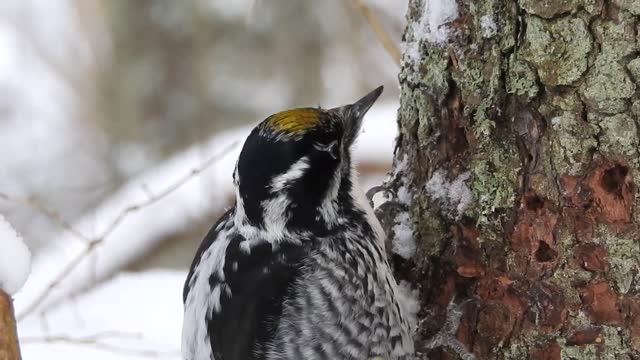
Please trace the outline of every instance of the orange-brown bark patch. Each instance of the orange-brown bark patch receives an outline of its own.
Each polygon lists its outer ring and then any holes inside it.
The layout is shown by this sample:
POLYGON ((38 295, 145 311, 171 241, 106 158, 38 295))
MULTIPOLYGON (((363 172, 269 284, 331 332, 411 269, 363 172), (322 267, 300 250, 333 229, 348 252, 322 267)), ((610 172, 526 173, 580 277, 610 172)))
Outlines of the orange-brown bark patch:
POLYGON ((628 334, 630 345, 633 350, 640 352, 640 297, 631 298, 625 299, 624 306, 625 306, 624 313, 627 314, 627 318, 625 324, 628 334))
POLYGON ((484 301, 478 310, 473 345, 474 353, 480 358, 488 358, 491 353, 498 344, 508 339, 511 334, 521 321, 524 311, 525 306, 517 294, 518 292, 515 288, 516 283, 502 274, 488 274, 481 278, 476 285, 474 289, 475 294, 484 301))
POLYGON ((635 187, 633 183, 629 168, 621 164, 609 163, 604 163, 594 169, 585 180, 585 184, 590 190, 594 205, 590 208, 595 218, 611 225, 623 226, 627 224, 631 221, 633 212, 633 206, 635 198, 635 187))
POLYGON ((601 329, 597 328, 588 328, 586 329, 582 329, 575 331, 572 335, 567 338, 567 345, 572 346, 590 344, 598 344, 602 343, 601 333, 601 329))
POLYGON ((471 303, 466 306, 456 333, 456 337, 465 347, 471 351, 474 347, 475 335, 474 335, 476 330, 475 328, 478 321, 478 311, 481 304, 478 302, 474 302, 476 303, 471 303))
POLYGON ((560 178, 560 184, 566 208, 565 213, 579 241, 590 241, 595 223, 602 223, 609 225, 616 231, 624 231, 632 221, 636 189, 629 167, 621 163, 607 160, 601 160, 593 163, 582 178, 563 174, 560 178))
POLYGON ((589 243, 579 244, 574 250, 574 257, 579 266, 591 272, 601 273, 605 271, 609 268, 608 255, 606 249, 600 245, 589 243))
POLYGON ((566 321, 568 311, 564 295, 562 291, 559 287, 553 284, 544 282, 536 282, 529 291, 528 298, 531 302, 525 317, 528 326, 539 330, 547 334, 550 334, 559 330, 563 327, 566 321))
POLYGON ((603 281, 589 282, 578 290, 582 301, 582 308, 596 324, 620 325, 622 321, 617 295, 609 285, 609 284, 603 281))
POLYGON ((457 244, 453 258, 453 261, 458 275, 467 278, 476 278, 485 274, 485 267, 483 263, 483 256, 477 240, 479 236, 479 232, 475 226, 471 225, 460 225, 452 227, 452 232, 457 244))
POLYGON ((490 301, 484 303, 479 310, 476 326, 476 331, 473 351, 479 358, 483 359, 488 358, 499 345, 509 338, 512 331, 517 320, 517 314, 513 314, 510 308, 504 303, 500 301, 490 301))
POLYGON ((510 246, 514 254, 512 275, 518 277, 525 276, 532 279, 536 278, 554 268, 558 261, 558 253, 556 247, 554 232, 559 216, 552 210, 550 202, 532 193, 524 195, 513 229, 508 236, 510 246))

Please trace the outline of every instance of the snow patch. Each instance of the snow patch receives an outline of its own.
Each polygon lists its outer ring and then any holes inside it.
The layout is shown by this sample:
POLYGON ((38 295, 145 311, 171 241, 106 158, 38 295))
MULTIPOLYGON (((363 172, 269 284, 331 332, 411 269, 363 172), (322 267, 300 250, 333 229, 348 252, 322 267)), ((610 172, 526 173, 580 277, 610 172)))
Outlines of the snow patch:
POLYGON ((411 193, 408 188, 404 183, 398 190, 397 195, 399 202, 406 205, 410 203, 411 197, 411 193))
POLYGON ((18 331, 21 337, 21 350, 24 359, 109 360, 180 359, 180 337, 183 317, 182 290, 187 271, 169 271, 155 270, 145 272, 121 273, 87 292, 77 296, 73 300, 51 310, 42 318, 38 313, 28 317, 18 323, 18 331), (36 341, 49 336, 67 336, 80 339, 92 337, 100 333, 95 342, 76 342, 62 341, 58 342, 36 341))
POLYGON ((490 37, 496 34, 497 32, 497 26, 495 22, 494 17, 493 15, 485 15, 480 18, 480 23, 484 38, 485 37, 490 37))
POLYGON ((404 55, 404 59, 415 66, 421 62, 422 58, 421 47, 423 43, 440 44, 446 43, 451 33, 451 29, 447 24, 458 17, 458 12, 456 0, 424 0, 424 4, 420 16, 410 27, 412 36, 408 35, 406 41, 402 43, 402 50, 404 55))
POLYGON ((394 170, 394 178, 401 177, 400 185, 397 191, 397 199, 402 205, 407 205, 411 202, 412 194, 407 184, 406 174, 407 172, 408 162, 406 156, 401 159, 402 160, 397 163, 394 170))
POLYGON ((6 219, 0 213, 0 289, 11 295, 19 291, 25 282, 31 270, 31 254, 20 235, 14 229, 6 219))
POLYGON ((410 217, 408 212, 400 212, 395 219, 395 224, 393 228, 394 234, 395 235, 392 242, 392 251, 405 259, 411 259, 415 253, 416 249, 416 245, 414 240, 410 217))
POLYGON ((470 177, 470 172, 466 172, 459 175, 452 181, 447 180, 445 171, 439 168, 433 175, 426 185, 426 191, 432 199, 440 201, 444 209, 450 212, 451 215, 458 217, 463 214, 466 209, 473 201, 473 195, 471 191, 465 183, 470 177))
POLYGON ((557 116, 553 118, 552 117, 551 122, 553 127, 559 127, 561 124, 562 126, 563 118, 562 116, 557 116))
POLYGON ((426 0, 423 12, 419 20, 413 24, 413 31, 415 40, 419 42, 425 40, 431 43, 442 43, 446 41, 451 33, 447 23, 457 18, 458 14, 457 4, 455 0, 426 0))

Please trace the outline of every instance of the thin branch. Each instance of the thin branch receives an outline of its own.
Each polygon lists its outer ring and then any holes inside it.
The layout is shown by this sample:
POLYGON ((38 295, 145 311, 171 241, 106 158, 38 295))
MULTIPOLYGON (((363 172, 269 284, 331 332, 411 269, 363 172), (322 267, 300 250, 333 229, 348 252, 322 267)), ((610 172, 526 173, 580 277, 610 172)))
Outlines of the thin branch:
POLYGON ((401 63, 401 53, 398 47, 386 30, 378 18, 370 8, 369 6, 364 3, 364 0, 353 0, 356 7, 362 14, 374 32, 375 36, 395 63, 399 66, 401 63))
POLYGON ((83 251, 79 253, 69 262, 65 266, 58 274, 36 298, 19 314, 17 316, 18 321, 23 319, 37 308, 58 285, 80 264, 85 257, 89 256, 96 247, 102 240, 96 240, 89 243, 87 247, 83 251))
POLYGON ((91 239, 84 234, 73 227, 59 212, 48 207, 33 197, 23 198, 13 197, 0 191, 0 199, 25 206, 29 207, 43 214, 48 218, 76 237, 86 241, 91 243, 91 239))
POLYGON ((169 351, 163 352, 155 350, 139 349, 133 349, 115 345, 108 343, 107 340, 120 339, 133 339, 138 340, 143 338, 142 334, 136 333, 126 333, 111 331, 113 332, 105 332, 79 337, 74 337, 66 335, 31 336, 21 337, 22 344, 55 343, 63 343, 81 346, 86 346, 114 353, 121 354, 134 355, 148 357, 154 357, 169 356, 174 357, 179 356, 180 351, 169 351))
MULTIPOLYGON (((55 212, 47 211, 43 211, 44 207, 34 206, 29 202, 26 203, 37 210, 42 211, 44 215, 49 217, 76 236, 86 240, 86 247, 68 262, 46 287, 17 317, 18 320, 22 320, 36 309, 61 282, 68 277, 71 273, 84 259, 93 254, 97 247, 107 239, 120 224, 130 215, 155 203, 169 195, 193 178, 197 176, 221 158, 230 152, 239 142, 234 142, 204 162, 198 167, 193 169, 177 181, 169 186, 159 193, 151 196, 146 200, 136 204, 127 207, 114 218, 100 235, 94 238, 86 236, 76 229, 55 212)), ((4 199, 11 200, 11 197, 3 196, 4 199)))
POLYGON ((123 210, 111 223, 99 238, 102 239, 108 237, 127 216, 141 209, 151 205, 162 199, 172 193, 193 178, 197 176, 232 150, 238 145, 237 140, 225 148, 219 153, 214 155, 198 167, 193 169, 173 184, 169 186, 164 190, 159 193, 154 195, 152 194, 147 200, 137 204, 131 205, 123 210))
MULTIPOLYGON (((81 342, 85 343, 103 341, 110 339, 141 339, 144 337, 141 333, 114 331, 104 331, 81 337, 74 337, 73 340, 77 342, 81 342)), ((59 339, 67 339, 70 337, 66 335, 47 335, 43 336, 22 336, 20 340, 24 343, 37 343, 57 341, 59 339)))

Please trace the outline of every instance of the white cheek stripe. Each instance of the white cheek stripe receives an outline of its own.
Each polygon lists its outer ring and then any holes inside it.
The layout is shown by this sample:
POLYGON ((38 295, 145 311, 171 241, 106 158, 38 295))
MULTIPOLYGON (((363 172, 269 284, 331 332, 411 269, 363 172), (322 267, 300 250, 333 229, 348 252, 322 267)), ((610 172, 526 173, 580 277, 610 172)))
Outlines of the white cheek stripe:
MULTIPOLYGON (((336 171, 330 183, 330 187, 325 198, 322 203, 320 209, 320 214, 325 222, 330 225, 337 225, 338 221, 337 208, 338 208, 337 199, 341 182, 341 171, 336 171)), ((342 164, 337 168, 341 169, 342 164)))
POLYGON ((239 233, 248 239, 242 242, 241 247, 246 253, 250 253, 250 248, 255 245, 263 241, 267 241, 274 244, 286 238, 296 238, 286 229, 286 225, 289 219, 287 213, 290 203, 290 199, 283 190, 293 182, 301 178, 310 167, 308 157, 302 157, 297 161, 285 172, 275 177, 270 184, 270 192, 277 195, 276 197, 263 201, 261 205, 263 212, 264 229, 249 224, 244 211, 243 200, 239 193, 238 187, 236 187, 236 211, 234 217, 235 224, 239 233))
POLYGON ((271 183, 271 192, 276 193, 282 190, 294 181, 299 179, 303 176, 305 172, 309 167, 309 161, 308 157, 302 157, 296 162, 284 173, 275 177, 271 183))

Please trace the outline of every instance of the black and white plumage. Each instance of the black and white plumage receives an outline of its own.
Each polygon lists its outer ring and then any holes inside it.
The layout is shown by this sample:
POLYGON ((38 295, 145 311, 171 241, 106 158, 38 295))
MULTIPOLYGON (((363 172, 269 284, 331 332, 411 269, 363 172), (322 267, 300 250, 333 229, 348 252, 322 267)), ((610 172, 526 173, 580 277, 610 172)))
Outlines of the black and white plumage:
POLYGON ((357 185, 357 176, 351 160, 351 147, 359 131, 364 115, 383 91, 380 87, 353 104, 329 110, 307 108, 290 110, 273 115, 256 127, 246 140, 235 170, 236 204, 218 222, 207 235, 197 252, 185 284, 183 298, 185 305, 182 350, 184 360, 307 359, 412 359, 414 352, 411 324, 399 298, 398 287, 392 275, 384 250, 384 233, 364 195, 357 185))

